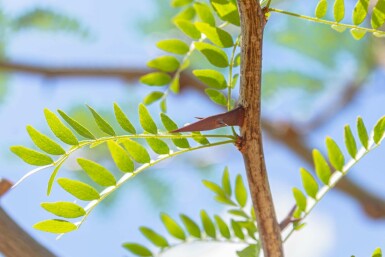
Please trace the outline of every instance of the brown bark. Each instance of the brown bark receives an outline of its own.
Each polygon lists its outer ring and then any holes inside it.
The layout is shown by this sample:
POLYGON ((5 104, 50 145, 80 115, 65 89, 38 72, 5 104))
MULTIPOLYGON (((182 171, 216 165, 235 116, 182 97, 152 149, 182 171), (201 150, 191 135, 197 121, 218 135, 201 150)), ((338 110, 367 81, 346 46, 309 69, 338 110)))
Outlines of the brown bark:
POLYGON ((241 79, 239 104, 244 107, 245 113, 243 125, 241 127, 241 135, 242 141, 240 149, 242 153, 248 179, 251 196, 256 215, 260 239, 265 257, 280 257, 284 256, 282 244, 281 233, 277 220, 270 190, 267 172, 264 159, 260 113, 261 115, 261 80, 262 56, 263 32, 266 20, 258 1, 254 0, 237 0, 240 14, 242 39, 241 50, 241 79))

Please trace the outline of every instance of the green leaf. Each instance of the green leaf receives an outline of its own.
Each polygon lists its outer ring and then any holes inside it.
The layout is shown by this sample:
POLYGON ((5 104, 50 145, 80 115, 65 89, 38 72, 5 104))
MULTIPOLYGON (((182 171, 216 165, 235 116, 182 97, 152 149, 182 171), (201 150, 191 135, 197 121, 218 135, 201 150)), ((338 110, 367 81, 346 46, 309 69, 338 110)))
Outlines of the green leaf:
POLYGON ((91 112, 93 116, 96 123, 101 130, 107 134, 111 136, 115 136, 116 134, 115 132, 109 123, 105 120, 91 107, 87 105, 87 106, 91 112))
POLYGON ((345 159, 343 154, 339 147, 333 139, 329 137, 327 137, 326 140, 326 144, 327 148, 328 156, 329 159, 331 164, 336 170, 341 171, 343 170, 343 167, 345 163, 345 159))
POLYGON ((218 202, 224 204, 232 206, 237 206, 237 204, 236 204, 230 199, 226 196, 218 195, 213 198, 218 202))
POLYGON ((53 219, 55 220, 47 220, 36 223, 33 227, 34 228, 41 231, 46 232, 57 234, 67 233, 73 231, 77 229, 77 226, 74 224, 65 220, 53 219))
POLYGON ((334 18, 336 22, 339 22, 344 18, 345 14, 345 7, 344 0, 335 0, 334 5, 334 18))
POLYGON ((176 71, 179 68, 180 64, 178 60, 173 56, 160 56, 148 62, 147 65, 150 68, 157 69, 161 71, 168 72, 172 72, 176 71))
POLYGON ((196 14, 195 10, 192 6, 188 6, 188 7, 180 11, 177 15, 173 17, 173 20, 190 20, 194 19, 196 14))
POLYGON ((180 82, 179 84, 180 78, 180 74, 178 71, 178 74, 177 72, 171 82, 169 89, 174 93, 175 93, 175 94, 179 92, 180 88, 180 82))
POLYGON ((202 182, 204 186, 208 188, 210 190, 218 195, 222 196, 226 198, 227 197, 225 192, 220 186, 213 182, 207 180, 203 180, 202 182))
POLYGON ((164 237, 157 233, 153 230, 149 228, 145 227, 140 227, 139 229, 144 236, 156 246, 161 248, 168 247, 169 245, 167 241, 164 237))
POLYGON ((172 0, 171 2, 171 6, 175 8, 182 7, 191 3, 192 2, 194 1, 192 0, 172 0))
POLYGON ((183 240, 187 239, 186 238, 185 232, 183 230, 173 219, 166 214, 162 213, 161 215, 161 219, 165 227, 170 234, 171 235, 178 239, 183 240))
POLYGON ((223 74, 215 70, 207 69, 203 69, 199 70, 193 70, 193 74, 201 81, 210 87, 221 90, 227 88, 227 83, 225 78, 223 74))
POLYGON ((205 231, 206 235, 207 235, 210 237, 215 239, 216 237, 216 230, 215 226, 213 222, 208 215, 204 210, 201 210, 200 215, 203 227, 205 231))
POLYGON ((47 186, 47 196, 49 196, 51 192, 55 178, 64 162, 62 162, 56 166, 49 179, 47 186))
POLYGON ((195 2, 193 6, 201 21, 202 21, 211 25, 211 26, 215 26, 215 17, 214 17, 210 8, 207 4, 199 2, 195 2))
POLYGON ((132 134, 136 134, 136 131, 134 127, 125 114, 122 110, 117 103, 114 103, 114 113, 117 120, 120 126, 126 131, 132 134))
POLYGON ((296 203, 297 207, 302 211, 306 211, 307 201, 306 197, 302 192, 302 191, 297 188, 294 188, 292 189, 293 193, 296 203))
POLYGON ((138 112, 139 110, 139 120, 141 125, 145 131, 150 133, 153 134, 157 134, 158 132, 157 126, 156 125, 149 112, 144 104, 140 104, 139 107, 138 112))
POLYGON ((219 91, 214 89, 208 88, 209 89, 205 89, 205 92, 214 103, 225 106, 227 105, 227 101, 226 97, 223 93, 219 91))
POLYGON ((228 210, 228 213, 232 215, 237 216, 248 219, 248 215, 241 209, 232 209, 228 210))
POLYGON ((211 64, 217 67, 224 68, 228 67, 229 65, 228 57, 226 53, 221 49, 217 47, 207 43, 201 42, 195 42, 194 44, 197 49, 198 50, 204 55, 211 64))
POLYGON ((108 141, 108 147, 112 157, 117 167, 123 172, 133 172, 134 170, 134 164, 133 162, 126 151, 120 145, 113 141, 108 141))
POLYGON ((245 236, 242 230, 242 228, 239 223, 233 220, 231 220, 231 225, 235 236, 242 240, 246 239, 245 238, 245 236))
POLYGON ((45 109, 44 112, 46 120, 51 130, 55 135, 57 137, 62 141, 67 144, 72 145, 78 145, 78 141, 76 137, 70 129, 66 127, 58 117, 54 113, 47 109, 45 109))
POLYGON ((238 256, 239 257, 255 257, 260 255, 260 249, 261 251, 260 245, 256 244, 252 244, 241 250, 236 252, 238 256))
POLYGON ((230 239, 231 236, 229 228, 227 225, 220 216, 216 215, 215 214, 214 218, 216 222, 219 229, 219 231, 224 238, 229 239, 230 239))
POLYGON ((26 147, 22 146, 13 146, 9 149, 25 162, 32 165, 39 166, 43 166, 51 164, 54 162, 51 157, 26 147))
POLYGON ((159 91, 154 91, 150 93, 144 98, 143 102, 145 105, 149 105, 157 101, 163 97, 164 95, 164 93, 159 91))
POLYGON ((218 15, 223 21, 227 21, 233 24, 233 25, 240 26, 240 19, 238 9, 236 4, 235 1, 223 0, 210 0, 211 4, 218 15))
POLYGON ((365 30, 359 29, 354 29, 356 28, 352 29, 351 28, 350 32, 353 37, 355 40, 359 40, 363 38, 365 36, 366 32, 365 30))
POLYGON ((162 112, 167 112, 167 98, 163 98, 165 99, 162 99, 159 105, 160 105, 160 108, 162 112))
POLYGON ((194 237, 197 238, 201 238, 201 231, 199 227, 192 219, 187 216, 183 214, 181 214, 180 217, 189 234, 194 237))
POLYGON ((357 122, 357 128, 358 134, 360 141, 366 150, 367 148, 368 150, 369 142, 369 138, 367 130, 362 118, 360 117, 358 117, 357 122))
POLYGON ((234 62, 233 66, 236 67, 240 66, 241 62, 241 53, 239 53, 235 56, 234 61, 234 62))
POLYGON ((201 34, 198 30, 193 23, 187 20, 181 19, 175 19, 174 22, 175 26, 182 32, 189 37, 195 40, 196 40, 200 39, 201 35, 201 34))
POLYGON ((371 20, 371 25, 373 29, 376 29, 382 26, 385 22, 385 0, 378 0, 373 10, 371 20))
POLYGON ((198 131, 194 132, 192 132, 192 139, 198 143, 204 145, 206 145, 210 143, 209 140, 198 131))
POLYGON ((139 244, 133 243, 124 243, 123 246, 125 248, 133 254, 138 256, 145 257, 149 257, 153 256, 152 252, 147 248, 139 244))
POLYGON ((90 131, 73 119, 67 115, 67 114, 60 110, 58 110, 58 112, 63 119, 80 135, 86 138, 91 139, 95 139, 95 137, 90 131))
POLYGON ((330 180, 331 172, 329 165, 326 161, 322 154, 316 149, 314 149, 313 152, 313 157, 315 169, 317 175, 320 180, 326 185, 328 185, 330 180))
POLYGON ((354 8, 352 18, 354 25, 358 25, 362 23, 365 19, 367 15, 368 11, 369 3, 370 0, 358 0, 354 8))
POLYGON ((99 193, 92 187, 82 182, 65 178, 59 178, 57 181, 60 186, 66 191, 78 199, 85 201, 90 201, 99 199, 100 197, 99 193))
POLYGON ((374 252, 372 253, 372 257, 382 257, 382 253, 381 248, 376 248, 374 252))
POLYGON ((236 180, 234 192, 235 192, 235 197, 237 201, 241 207, 245 207, 245 206, 247 202, 247 191, 244 185, 241 175, 237 175, 236 180))
POLYGON ((149 163, 151 159, 147 151, 142 145, 137 142, 130 139, 125 139, 121 141, 129 154, 136 162, 141 163, 149 163))
POLYGON ((114 186, 116 183, 115 177, 110 173, 110 171, 101 165, 93 161, 81 158, 78 158, 77 161, 78 163, 81 167, 93 181, 102 186, 114 186))
MULTIPOLYGON (((175 122, 170 119, 166 114, 162 113, 161 114, 161 120, 166 130, 171 131, 175 130, 178 128, 175 122)), ((181 138, 179 139, 172 139, 173 142, 177 147, 182 148, 189 148, 190 146, 187 139, 185 138, 181 138)), ((175 133, 175 135, 180 135, 180 133, 175 133)))
POLYGON ((316 199, 316 197, 319 187, 315 179, 314 178, 306 169, 302 168, 301 167, 300 171, 303 185, 306 193, 311 197, 315 199, 316 199))
POLYGON ((76 218, 84 216, 86 213, 84 209, 80 206, 74 203, 70 202, 50 202, 52 203, 47 202, 43 202, 42 204, 41 202, 41 207, 45 209, 47 211, 57 216, 65 218, 76 218))
POLYGON ((29 135, 36 146, 38 147, 42 150, 50 154, 55 155, 61 155, 65 154, 65 150, 58 144, 47 136, 41 133, 35 129, 31 126, 27 126, 27 130, 29 135))
POLYGON ((140 78, 140 82, 147 85, 152 86, 162 86, 166 85, 170 83, 172 79, 170 75, 166 73, 162 72, 155 72, 144 75, 140 78))
POLYGON ((230 179, 230 175, 229 172, 228 167, 225 167, 222 178, 222 187, 227 196, 231 196, 232 192, 230 179))
POLYGON ((385 132, 385 116, 378 121, 374 127, 373 134, 374 132, 373 139, 376 144, 379 144, 383 137, 385 132))
POLYGON ((165 142, 160 139, 156 138, 146 138, 146 140, 149 145, 154 152, 158 154, 169 154, 170 152, 170 150, 168 146, 165 142))
POLYGON ((342 33, 342 32, 346 31, 347 27, 346 27, 342 25, 332 25, 331 28, 338 32, 342 33))
POLYGON ((353 135, 349 125, 346 125, 344 129, 344 140, 347 150, 349 154, 352 158, 356 158, 355 157, 357 153, 357 147, 356 142, 353 135))
POLYGON ((156 46, 160 49, 167 52, 182 55, 187 54, 189 50, 189 46, 184 42, 178 39, 166 39, 168 40, 164 40, 157 42, 156 46))
POLYGON ((320 19, 321 18, 325 16, 327 12, 328 4, 327 0, 320 0, 317 5, 315 12, 315 16, 320 19))
POLYGON ((195 25, 198 30, 202 33, 205 34, 208 39, 213 43, 218 46, 222 48, 225 48, 232 47, 234 44, 232 36, 226 31, 220 28, 212 26, 210 24, 202 22, 196 22, 195 25))

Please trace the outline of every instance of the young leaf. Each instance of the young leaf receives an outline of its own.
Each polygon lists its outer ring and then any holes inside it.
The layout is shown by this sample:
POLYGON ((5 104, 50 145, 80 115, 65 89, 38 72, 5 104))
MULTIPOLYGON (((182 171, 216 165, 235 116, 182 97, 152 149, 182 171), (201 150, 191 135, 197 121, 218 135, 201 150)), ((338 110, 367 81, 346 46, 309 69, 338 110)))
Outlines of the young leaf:
POLYGON ((321 153, 316 149, 314 149, 313 152, 313 157, 315 168, 316 173, 319 179, 326 185, 328 185, 331 174, 331 171, 329 165, 326 161, 321 153))
POLYGON ((215 18, 212 13, 209 6, 207 4, 199 2, 195 2, 193 6, 196 12, 201 20, 202 21, 212 26, 215 26, 215 18))
POLYGON ((214 89, 208 88, 209 89, 205 89, 205 92, 209 97, 212 101, 220 105, 226 106, 227 105, 227 101, 226 97, 223 93, 219 91, 214 89))
POLYGON ((327 148, 328 156, 329 159, 331 164, 336 170, 341 171, 343 170, 343 167, 345 163, 345 159, 344 156, 339 147, 333 139, 329 137, 327 137, 326 140, 326 144, 327 148))
POLYGON ((57 234, 68 233, 77 229, 76 225, 70 222, 63 220, 55 219, 53 220, 47 220, 37 223, 32 227, 34 228, 41 231, 46 232, 57 234))
POLYGON ((187 216, 183 214, 181 214, 180 217, 189 234, 194 237, 197 238, 201 238, 201 231, 199 227, 192 219, 187 216))
POLYGON ((47 109, 45 109, 44 112, 46 120, 51 130, 55 135, 57 137, 62 141, 67 144, 72 145, 78 145, 78 141, 76 137, 70 129, 65 126, 62 122, 54 113, 47 109))
POLYGON ((81 167, 93 181, 102 186, 112 186, 116 184, 116 182, 115 178, 110 172, 110 171, 101 165, 95 162, 86 159, 80 158, 78 158, 77 161, 78 163, 81 167))
POLYGON ((180 64, 178 60, 173 56, 160 56, 148 62, 147 65, 150 68, 157 69, 161 71, 168 72, 173 72, 177 70, 179 68, 180 64))
POLYGON ((196 22, 195 25, 198 30, 202 33, 205 34, 208 39, 213 43, 218 46, 222 48, 225 48, 232 47, 234 44, 232 36, 226 31, 220 28, 212 26, 210 24, 203 22, 196 22))
POLYGON ((191 3, 194 0, 172 0, 171 2, 171 6, 175 8, 182 7, 191 3))
POLYGON ((107 134, 111 136, 115 136, 116 134, 115 132, 109 123, 105 120, 91 107, 87 105, 87 106, 91 112, 93 116, 96 123, 101 130, 107 134))
POLYGON ((123 172, 133 172, 134 170, 134 164, 133 162, 126 151, 120 145, 113 141, 110 141, 107 143, 112 157, 117 167, 123 172))
POLYGON ((139 229, 144 236, 156 246, 161 248, 168 247, 169 245, 167 241, 164 237, 157 233, 153 230, 149 228, 145 227, 140 227, 139 229))
POLYGON ((47 211, 57 216, 65 218, 76 218, 84 216, 86 213, 84 209, 80 206, 74 203, 70 202, 53 202, 49 203, 47 202, 43 202, 42 204, 41 202, 41 207, 45 209, 47 211))
POLYGON ((164 51, 171 53, 183 55, 189 52, 189 46, 184 42, 178 39, 166 39, 168 40, 163 40, 158 42, 156 45, 158 48, 164 51))
POLYGON ((60 110, 58 110, 58 112, 63 119, 80 135, 86 138, 91 139, 95 139, 95 137, 90 131, 73 119, 67 115, 67 114, 60 110))
POLYGON ((149 145, 154 152, 161 155, 164 154, 169 154, 170 152, 170 150, 168 146, 165 142, 160 139, 156 138, 146 138, 146 140, 149 145))
POLYGON ((247 202, 247 191, 244 185, 241 175, 237 175, 236 179, 235 190, 234 188, 235 196, 235 197, 237 201, 241 207, 245 207, 245 206, 247 202))
POLYGON ((214 218, 216 222, 219 229, 219 231, 224 238, 229 239, 231 236, 229 228, 227 225, 220 216, 216 215, 215 214, 214 218))
POLYGON ((216 230, 215 226, 213 222, 208 215, 204 210, 201 210, 200 214, 202 223, 204 229, 206 234, 210 237, 215 239, 216 237, 216 230))
POLYGON ((373 134, 374 132, 373 139, 376 144, 379 144, 383 137, 385 132, 385 116, 378 121, 374 127, 373 134))
POLYGON ((141 163, 149 163, 151 159, 146 149, 140 144, 135 141, 128 139, 124 139, 126 140, 122 140, 122 142, 124 146, 129 154, 136 162, 141 163))
POLYGON ((238 256, 239 257, 252 257, 259 256, 261 248, 259 244, 252 244, 241 250, 236 252, 238 256))
POLYGON ((162 72, 155 72, 144 75, 140 78, 140 82, 147 85, 152 86, 162 86, 166 85, 170 83, 172 79, 170 75, 166 73, 162 72))
MULTIPOLYGON (((161 114, 161 120, 166 130, 171 131, 175 130, 178 128, 175 122, 170 119, 166 114, 162 113, 161 114)), ((185 138, 181 138, 179 139, 172 139, 173 142, 177 147, 182 148, 189 148, 190 146, 187 139, 185 138)), ((175 133, 175 135, 180 135, 180 133, 175 133)))
POLYGON ((306 169, 302 168, 300 170, 302 181, 302 183, 307 194, 311 197, 315 199, 316 199, 316 197, 319 187, 315 179, 314 178, 306 169))
POLYGON ((352 158, 356 158, 355 157, 357 153, 357 147, 356 142, 353 135, 349 125, 346 125, 344 129, 344 139, 347 150, 349 154, 352 158))
POLYGON ((133 243, 124 243, 123 246, 125 248, 133 254, 142 257, 149 257, 153 256, 152 252, 147 248, 139 244, 133 243))
POLYGON ((222 187, 226 195, 231 196, 232 192, 230 179, 230 175, 229 172, 228 167, 225 167, 224 172, 222 178, 222 187))
POLYGON ((302 192, 302 191, 297 188, 294 188, 292 189, 293 193, 296 203, 297 207, 302 211, 306 211, 307 201, 306 197, 302 192))
POLYGON ((225 78, 223 74, 215 70, 207 69, 204 69, 200 70, 193 70, 193 74, 201 81, 210 87, 221 90, 227 88, 227 83, 225 78))
POLYGON ((25 162, 32 165, 39 166, 43 166, 51 164, 54 162, 51 157, 26 147, 22 146, 13 146, 9 149, 25 162))
POLYGON ((60 186, 66 191, 78 199, 85 201, 90 201, 99 199, 100 197, 99 193, 92 187, 82 182, 65 178, 59 178, 57 181, 60 186))
POLYGON ((164 95, 164 93, 159 91, 154 91, 150 93, 144 98, 143 102, 145 105, 149 105, 157 101, 163 97, 164 95))
POLYGON ((369 4, 370 0, 358 0, 356 4, 353 11, 353 16, 352 18, 354 25, 358 25, 362 23, 365 19, 367 15, 368 11, 369 4))
POLYGON ((336 22, 339 22, 344 18, 345 14, 345 7, 344 0, 335 0, 334 5, 334 18, 336 22))
POLYGON ((27 130, 29 135, 36 146, 47 153, 54 155, 61 155, 65 154, 65 150, 58 144, 47 136, 41 133, 35 129, 31 126, 27 126, 27 130))
POLYGON ((373 10, 371 20, 371 25, 373 29, 376 29, 382 26, 385 22, 385 0, 378 0, 373 10))
POLYGON ((357 122, 357 129, 359 137, 360 140, 365 149, 368 149, 369 143, 369 138, 367 130, 362 118, 360 117, 358 117, 357 122))
POLYGON ((184 34, 193 39, 196 40, 200 39, 201 35, 201 34, 198 29, 197 29, 193 23, 187 20, 181 19, 176 19, 175 18, 174 23, 179 30, 181 30, 184 34))
POLYGON ((315 16, 320 19, 321 18, 322 18, 326 15, 328 6, 328 4, 327 0, 320 0, 317 5, 315 12, 315 16))
POLYGON ((144 130, 152 134, 157 134, 158 132, 157 126, 156 125, 149 112, 145 106, 144 104, 140 104, 139 107, 138 112, 139 110, 139 119, 140 123, 144 130))
POLYGON ((217 67, 224 68, 228 67, 229 63, 227 54, 221 49, 217 47, 207 43, 201 42, 195 42, 194 44, 197 49, 198 50, 204 55, 211 64, 217 67))
POLYGON ((220 18, 224 21, 230 22, 232 24, 238 26, 240 26, 240 19, 238 9, 236 4, 235 1, 221 0, 210 0, 210 2, 216 12, 220 18))
POLYGON ((136 134, 136 131, 134 127, 122 110, 117 103, 114 103, 114 113, 117 120, 120 126, 126 131, 132 134, 136 134))
POLYGON ((353 28, 353 29, 350 30, 351 35, 352 35, 355 40, 359 40, 363 38, 365 36, 366 32, 365 30, 353 28))
POLYGON ((161 215, 161 219, 164 225, 169 233, 176 238, 184 241, 186 238, 185 232, 183 230, 173 219, 166 214, 162 213, 161 215))
POLYGON ((245 236, 242 230, 242 228, 239 223, 233 220, 231 220, 231 225, 235 236, 242 240, 246 239, 245 238, 245 236))

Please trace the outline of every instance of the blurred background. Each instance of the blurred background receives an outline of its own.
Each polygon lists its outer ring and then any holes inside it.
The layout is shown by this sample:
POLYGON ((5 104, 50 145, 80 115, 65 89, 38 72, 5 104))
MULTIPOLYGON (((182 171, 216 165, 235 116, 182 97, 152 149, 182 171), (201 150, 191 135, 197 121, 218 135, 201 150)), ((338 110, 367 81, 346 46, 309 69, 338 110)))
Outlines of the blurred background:
MULTIPOLYGON (((84 120, 92 130, 95 126, 84 104, 92 106, 111 121, 113 117, 112 102, 118 102, 133 121, 137 120, 137 106, 152 89, 137 82, 137 77, 131 78, 129 74, 147 72, 146 62, 162 53, 154 46, 157 40, 181 36, 172 25, 170 19, 177 11, 170 7, 168 1, 145 0, 139 1, 66 1, 28 0, 4 1, 0 1, 0 135, 0 177, 15 182, 32 168, 10 153, 9 146, 20 144, 32 146, 24 127, 29 124, 44 132, 50 133, 44 121, 43 108, 64 110, 79 120, 84 120)), ((375 123, 385 112, 385 41, 368 35, 362 41, 355 41, 348 32, 338 33, 329 27, 273 13, 266 28, 264 47, 263 118, 266 160, 278 216, 283 219, 294 203, 290 188, 300 185, 299 167, 311 168, 311 151, 315 146, 325 152, 324 139, 329 135, 342 145, 343 125, 350 124, 354 127, 357 116, 362 116, 368 128, 372 128, 375 123)), ((31 229, 34 223, 50 217, 40 206, 40 202, 71 198, 56 186, 48 200, 45 194, 49 171, 44 171, 30 178, 21 185, 1 198, 0 208, 8 214, 2 217, 0 232, 11 233, 8 226, 11 219, 57 256, 69 257, 92 256, 132 256, 120 246, 125 241, 145 242, 137 228, 144 225, 165 233, 158 214, 165 211, 175 218, 182 212, 198 219, 200 209, 206 209, 210 215, 226 213, 223 207, 214 201, 212 195, 201 183, 202 178, 219 182, 224 166, 229 166, 232 180, 238 174, 245 175, 241 155, 233 146, 228 145, 210 150, 203 150, 175 158, 147 171, 128 183, 94 211, 80 230, 55 240, 55 236, 31 229)), ((369 256, 375 247, 385 248, 385 148, 381 146, 362 160, 342 183, 321 202, 306 221, 307 225, 303 230, 294 234, 285 245, 288 256, 296 257, 369 256)), ((206 116, 222 112, 221 108, 214 104, 192 84, 186 83, 180 95, 171 95, 168 100, 169 114, 180 125, 191 121, 196 116, 206 116)), ((163 256, 211 256, 232 257, 244 245, 214 245, 199 243, 177 248, 163 256)), ((274 7, 312 16, 316 1, 272 1, 274 7)), ((75 161, 70 161, 61 169, 65 176, 78 176, 75 161)), ((192 57, 192 68, 208 64, 198 53, 192 57)), ((109 162, 107 150, 100 149, 91 154, 105 162, 109 162)), ((155 104, 150 109, 155 117, 161 111, 155 104)), ((355 3, 347 0, 347 10, 351 10, 355 3)))

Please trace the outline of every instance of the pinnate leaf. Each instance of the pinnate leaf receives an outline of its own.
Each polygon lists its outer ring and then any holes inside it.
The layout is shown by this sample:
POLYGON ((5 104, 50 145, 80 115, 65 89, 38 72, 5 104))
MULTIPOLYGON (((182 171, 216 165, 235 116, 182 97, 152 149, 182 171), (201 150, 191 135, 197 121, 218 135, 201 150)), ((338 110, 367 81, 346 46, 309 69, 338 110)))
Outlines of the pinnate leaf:
POLYGON ((242 250, 237 252, 238 257, 253 257, 258 256, 260 255, 260 251, 261 249, 260 245, 256 244, 251 244, 242 250))
POLYGON ((215 214, 214 218, 216 222, 219 229, 220 234, 225 238, 228 239, 231 237, 230 231, 228 226, 227 225, 220 216, 216 215, 215 214))
POLYGON ((157 101, 163 97, 164 95, 164 93, 159 91, 154 91, 150 93, 144 98, 143 102, 145 105, 149 105, 157 101))
POLYGON ((182 7, 191 3, 194 0, 172 0, 171 2, 171 6, 175 8, 182 7))
POLYGON ((353 12, 353 16, 352 18, 354 25, 358 25, 362 23, 365 19, 367 15, 368 11, 369 4, 370 0, 358 0, 354 8, 353 12))
POLYGON ((344 0, 335 0, 334 5, 334 18, 336 22, 339 22, 344 18, 345 14, 345 7, 344 0))
POLYGON ((238 9, 236 4, 235 1, 230 0, 210 0, 210 2, 216 12, 220 18, 224 21, 230 22, 232 24, 238 26, 240 26, 240 19, 238 9))

